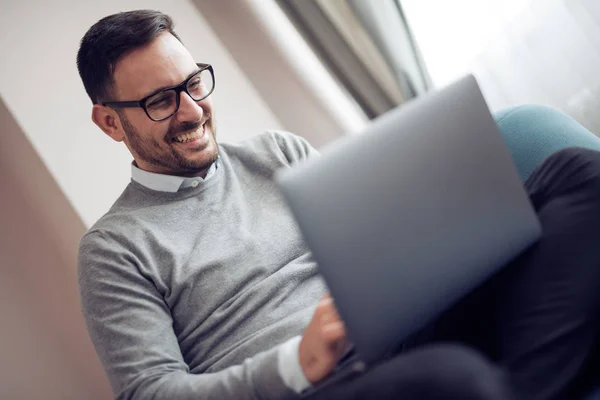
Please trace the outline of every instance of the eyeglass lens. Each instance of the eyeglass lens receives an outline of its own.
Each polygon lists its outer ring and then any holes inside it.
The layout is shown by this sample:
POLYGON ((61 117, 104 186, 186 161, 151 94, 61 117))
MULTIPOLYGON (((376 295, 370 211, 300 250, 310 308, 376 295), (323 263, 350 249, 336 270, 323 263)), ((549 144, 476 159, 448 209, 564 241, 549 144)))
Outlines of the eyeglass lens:
MULTIPOLYGON (((148 113, 151 119, 158 120, 167 118, 174 114, 177 110, 177 92, 173 89, 162 91, 147 99, 145 105, 148 113)), ((213 88, 214 84, 210 71, 207 69, 201 71, 190 79, 187 84, 187 91, 193 100, 198 101, 206 98, 213 88)))

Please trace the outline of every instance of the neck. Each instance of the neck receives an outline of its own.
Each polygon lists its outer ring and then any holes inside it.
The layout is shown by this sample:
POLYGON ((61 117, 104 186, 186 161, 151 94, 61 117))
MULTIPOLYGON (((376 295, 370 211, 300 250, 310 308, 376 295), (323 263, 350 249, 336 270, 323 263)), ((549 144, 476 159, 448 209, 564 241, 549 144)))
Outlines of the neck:
POLYGON ((190 177, 188 178, 195 177, 199 177, 204 179, 206 176, 208 172, 208 171, 212 165, 212 164, 208 166, 208 167, 197 172, 189 173, 185 173, 177 175, 177 176, 186 177, 190 177))
POLYGON ((195 177, 205 178, 209 170, 213 163, 210 164, 206 167, 202 169, 196 171, 183 173, 175 173, 171 171, 168 171, 157 168, 153 168, 152 166, 145 165, 141 165, 136 161, 134 159, 133 163, 136 167, 148 172, 165 175, 169 175, 174 176, 190 178, 195 177))

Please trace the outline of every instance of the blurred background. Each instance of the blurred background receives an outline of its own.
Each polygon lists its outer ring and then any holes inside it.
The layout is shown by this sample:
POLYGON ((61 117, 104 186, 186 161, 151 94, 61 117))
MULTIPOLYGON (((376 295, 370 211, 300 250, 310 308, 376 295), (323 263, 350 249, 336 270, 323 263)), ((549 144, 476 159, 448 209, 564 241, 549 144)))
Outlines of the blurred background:
POLYGON ((599 101, 600 75, 600 3, 596 0, 121 0, 85 1, 0 0, 0 171, 2 185, 0 215, 0 399, 106 399, 113 398, 80 316, 76 282, 76 255, 79 238, 110 206, 129 181, 131 158, 125 147, 110 140, 90 120, 91 107, 76 70, 75 59, 80 39, 93 23, 111 13, 142 8, 158 9, 172 16, 183 42, 199 62, 213 63, 217 81, 214 99, 218 123, 218 140, 238 141, 270 128, 283 129, 302 135, 318 148, 346 134, 358 134, 369 120, 430 90, 442 87, 465 74, 474 73, 492 110, 525 103, 547 104, 566 111, 595 133, 600 132, 599 101))

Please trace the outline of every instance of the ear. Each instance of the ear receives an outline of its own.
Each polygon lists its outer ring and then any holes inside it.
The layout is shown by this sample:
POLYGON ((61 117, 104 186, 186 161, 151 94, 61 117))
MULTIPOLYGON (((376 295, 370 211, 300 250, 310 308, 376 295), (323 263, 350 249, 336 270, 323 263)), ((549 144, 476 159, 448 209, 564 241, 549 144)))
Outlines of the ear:
POLYGON ((93 122, 105 133, 114 140, 121 143, 125 138, 124 133, 118 115, 114 110, 99 104, 93 104, 92 113, 91 117, 93 122))

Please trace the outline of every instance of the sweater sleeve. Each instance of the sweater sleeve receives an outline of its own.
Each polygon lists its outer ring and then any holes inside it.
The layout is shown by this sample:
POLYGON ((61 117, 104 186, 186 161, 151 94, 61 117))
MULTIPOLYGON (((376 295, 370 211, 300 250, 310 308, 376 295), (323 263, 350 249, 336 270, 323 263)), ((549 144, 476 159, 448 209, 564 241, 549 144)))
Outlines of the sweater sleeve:
POLYGON ((271 131, 270 133, 272 134, 277 146, 282 152, 290 165, 302 161, 318 156, 319 152, 305 139, 301 137, 285 131, 271 131))
POLYGON ((107 374, 116 398, 121 400, 154 399, 202 400, 207 399, 284 399, 298 397, 284 382, 278 371, 278 346, 245 360, 242 364, 213 373, 192 374, 181 353, 173 327, 173 320, 169 309, 150 277, 144 276, 136 266, 139 260, 109 235, 96 231, 85 235, 80 244, 78 266, 79 287, 83 314, 93 343, 107 374))

